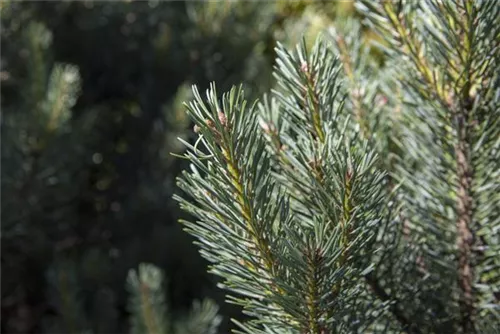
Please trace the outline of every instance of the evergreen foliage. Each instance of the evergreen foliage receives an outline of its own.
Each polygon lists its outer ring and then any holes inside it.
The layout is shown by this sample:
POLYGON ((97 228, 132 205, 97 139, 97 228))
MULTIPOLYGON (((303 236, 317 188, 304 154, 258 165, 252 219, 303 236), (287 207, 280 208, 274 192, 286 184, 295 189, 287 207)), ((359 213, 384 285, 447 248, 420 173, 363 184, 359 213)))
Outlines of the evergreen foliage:
MULTIPOLYGON (((174 138, 183 134, 187 125, 184 115, 178 112, 178 100, 186 98, 185 83, 192 76, 200 80, 213 75, 213 63, 192 70, 184 48, 159 64, 144 66, 137 62, 138 56, 161 57, 165 44, 159 43, 168 33, 158 27, 160 17, 177 30, 200 29, 184 15, 176 15, 187 20, 184 27, 170 17, 186 11, 184 7, 163 7, 153 15, 148 5, 123 3, 34 3, 2 2, 2 271, 2 332, 16 333, 65 332, 91 331, 101 333, 128 332, 125 281, 128 269, 143 261, 150 261, 172 271, 167 289, 171 305, 169 317, 184 318, 192 300, 203 294, 218 298, 212 282, 204 273, 204 264, 190 245, 190 241, 172 222, 181 215, 171 201, 174 175, 180 166, 167 153, 177 149, 174 138), (134 30, 133 34, 113 35, 126 16, 125 28, 134 30), (104 47, 96 36, 113 38, 117 48, 104 47), (144 36, 158 28, 153 48, 144 36), (100 56, 85 54, 90 50, 100 49, 100 56), (132 79, 138 67, 142 70, 140 79, 132 79), (136 52, 131 51, 138 41, 144 42, 136 52), (121 59, 114 68, 108 60, 121 59), (59 59, 70 60, 80 66, 71 65, 59 59), (134 17, 141 18, 134 24, 128 22, 134 17), (64 17, 73 17, 68 26, 64 17), (97 24, 104 16, 106 25, 97 24), (75 32, 74 25, 85 28, 75 32), (181 69, 182 75, 171 74, 181 69), (166 79, 170 86, 162 84, 166 79)), ((193 325, 206 322, 205 315, 215 312, 213 306, 205 302, 195 306, 192 317, 200 318, 193 325)), ((203 49, 201 40, 191 38, 192 32, 185 32, 170 44, 182 43, 203 49)), ((241 79, 243 74, 234 68, 212 79, 233 75, 241 79)), ((225 308, 224 312, 236 315, 238 310, 225 308)), ((193 326, 192 333, 204 331, 193 326)), ((247 50, 252 48, 248 40, 247 50)))
MULTIPOLYGON (((215 282, 204 271, 205 264, 191 245, 191 240, 174 222, 182 215, 171 199, 176 175, 184 163, 168 155, 170 151, 179 152, 181 148, 175 137, 187 138, 188 119, 181 109, 181 102, 191 97, 190 84, 195 81, 203 87, 216 80, 223 90, 240 81, 252 83, 245 86, 248 97, 267 90, 272 82, 271 72, 275 40, 293 40, 312 24, 325 8, 337 7, 325 2, 299 1, 254 2, 240 1, 207 2, 125 1, 24 2, 0 1, 2 52, 1 59, 2 145, 2 304, 1 333, 79 332, 112 333, 129 331, 127 304, 128 296, 124 288, 128 270, 143 262, 153 263, 166 272, 169 279, 165 287, 170 322, 187 317, 192 301, 207 295, 220 302, 222 294, 214 288, 215 282)), ((192 314, 203 323, 215 309, 203 302, 192 307, 206 312, 192 314)), ((224 319, 241 316, 238 308, 220 305, 224 319)), ((217 330, 223 333, 229 330, 224 320, 217 330)), ((197 331, 183 322, 186 326, 177 331, 197 331)))
MULTIPOLYGON (((7 108, 3 125, 2 160, 10 159, 3 167, 2 190, 13 196, 3 199, 2 240, 8 246, 31 252, 43 251, 38 257, 39 265, 43 264, 42 259, 49 257, 47 245, 29 244, 34 241, 45 243, 49 241, 52 235, 64 234, 64 229, 75 228, 76 219, 68 222, 74 213, 67 209, 68 203, 80 192, 78 187, 81 165, 88 150, 84 137, 89 138, 94 114, 75 120, 71 118, 81 88, 81 79, 77 66, 59 63, 50 66, 49 62, 52 33, 41 23, 32 21, 24 31, 23 41, 28 57, 28 71, 23 79, 27 88, 23 93, 23 103, 7 108), (47 226, 31 227, 34 217, 42 217, 47 226), (67 153, 60 159, 60 149, 67 153), (55 206, 52 210, 47 210, 48 205, 55 206), (23 207, 22 211, 9 211, 23 207), (44 240, 45 232, 49 236, 44 240)), ((42 327, 49 333, 73 333, 114 332, 113 322, 118 320, 114 298, 109 289, 102 289, 95 296, 94 314, 87 314, 82 283, 86 277, 84 271, 96 270, 93 275, 105 275, 101 268, 87 268, 95 265, 93 257, 102 255, 99 250, 90 249, 79 263, 68 249, 73 247, 75 240, 67 239, 56 243, 53 261, 46 271, 46 286, 47 305, 58 314, 44 317, 42 327)), ((130 270, 128 281, 130 292, 131 333, 187 333, 183 328, 189 329, 192 334, 214 333, 221 321, 216 303, 206 298, 202 304, 196 302, 188 315, 169 325, 173 312, 166 312, 162 270, 154 266, 144 264, 139 266, 139 271, 130 270)), ((26 260, 17 257, 1 264, 11 272, 27 270, 19 266, 26 260)), ((24 332, 28 330, 30 324, 18 324, 18 329, 24 332)), ((45 287, 38 282, 33 288, 45 287)), ((30 283, 33 278, 24 278, 30 283)))
POLYGON ((224 279, 220 286, 230 292, 228 301, 242 306, 251 319, 238 325, 243 333, 495 333, 500 326, 500 212, 500 104, 500 85, 498 69, 500 62, 500 5, 493 1, 432 1, 362 2, 355 3, 365 21, 385 39, 377 48, 384 53, 382 67, 372 58, 370 49, 359 44, 361 28, 351 21, 320 38, 310 51, 303 42, 291 51, 279 44, 274 72, 277 87, 258 102, 247 104, 241 86, 219 96, 213 83, 203 99, 197 87, 193 87, 194 99, 185 105, 198 139, 192 144, 182 140, 187 149, 183 156, 191 165, 177 180, 186 197, 175 196, 181 207, 197 219, 183 222, 188 232, 196 237, 203 256, 210 261, 210 271, 224 279))
POLYGON ((218 308, 211 300, 205 299, 202 303, 195 301, 192 309, 188 316, 174 324, 169 318, 168 311, 165 301, 163 289, 164 279, 163 274, 159 268, 149 264, 141 264, 136 272, 134 269, 129 271, 127 282, 131 296, 129 300, 129 304, 131 316, 131 324, 132 328, 131 333, 138 334, 176 333, 181 334, 211 334, 215 333, 221 319, 217 314, 218 308))
MULTIPOLYGON (((127 287, 129 291, 128 305, 130 316, 130 333, 137 334, 166 334, 170 333, 187 334, 215 334, 222 318, 218 313, 218 306, 210 299, 205 299, 201 302, 194 301, 193 306, 188 314, 178 319, 172 319, 172 313, 168 308, 165 298, 164 286, 165 282, 163 272, 156 266, 149 264, 140 264, 138 270, 133 269, 129 270, 127 281, 127 287)), ((52 285, 48 295, 53 306, 59 310, 59 316, 45 319, 47 331, 51 333, 93 333, 92 322, 97 323, 96 328, 98 332, 109 332, 112 327, 107 322, 111 319, 116 318, 116 311, 109 307, 100 309, 104 314, 85 315, 83 306, 79 279, 80 274, 78 269, 72 261, 62 260, 55 264, 48 272, 48 282, 52 285)))

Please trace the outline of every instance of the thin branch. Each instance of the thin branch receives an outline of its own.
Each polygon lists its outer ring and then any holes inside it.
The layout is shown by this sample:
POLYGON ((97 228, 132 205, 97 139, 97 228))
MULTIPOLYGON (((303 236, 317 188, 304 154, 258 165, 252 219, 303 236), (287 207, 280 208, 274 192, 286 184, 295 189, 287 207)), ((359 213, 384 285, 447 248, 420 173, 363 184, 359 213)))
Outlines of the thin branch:
POLYGON ((476 311, 474 304, 473 286, 474 280, 474 269, 472 263, 472 252, 474 237, 472 229, 473 209, 474 204, 472 190, 473 169, 471 159, 471 134, 470 118, 473 107, 473 100, 470 94, 473 79, 470 73, 470 68, 474 51, 472 47, 474 42, 473 13, 474 12, 472 3, 465 3, 466 12, 463 16, 465 21, 464 25, 469 29, 464 36, 464 57, 466 61, 464 65, 464 71, 466 75, 460 98, 453 111, 458 138, 455 148, 455 154, 457 162, 458 189, 457 194, 457 219, 456 223, 457 233, 458 263, 458 278, 460 290, 459 306, 460 310, 460 325, 462 333, 475 333, 474 319, 476 311))
POLYGON ((472 181, 473 171, 470 160, 470 145, 468 142, 470 135, 467 123, 468 113, 466 109, 463 108, 456 116, 458 136, 458 141, 455 147, 455 151, 457 162, 458 191, 457 204, 457 219, 456 223, 457 233, 458 261, 458 270, 460 293, 460 324, 463 333, 470 333, 474 331, 474 315, 475 313, 473 291, 473 270, 471 260, 473 242, 474 240, 471 228, 473 213, 472 181))

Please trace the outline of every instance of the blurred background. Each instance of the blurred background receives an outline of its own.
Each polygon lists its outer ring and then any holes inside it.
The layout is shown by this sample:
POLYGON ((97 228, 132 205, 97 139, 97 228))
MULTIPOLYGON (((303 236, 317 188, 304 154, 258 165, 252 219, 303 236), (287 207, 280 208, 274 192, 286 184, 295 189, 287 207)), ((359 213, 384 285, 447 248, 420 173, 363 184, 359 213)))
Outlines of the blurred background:
POLYGON ((181 103, 191 98, 191 85, 196 84, 204 91, 213 80, 221 93, 236 84, 244 83, 248 98, 253 99, 273 87, 272 70, 277 40, 291 47, 304 36, 311 45, 319 31, 339 20, 357 16, 350 1, 174 1, 60 1, 42 2, 1 1, 1 109, 2 113, 1 168, 1 333, 131 333, 130 292, 127 288, 129 272, 141 263, 152 263, 164 273, 164 297, 170 319, 182 318, 189 311, 194 300, 209 298, 219 306, 219 333, 228 333, 232 327, 230 318, 243 319, 239 309, 224 303, 224 292, 216 288, 217 278, 206 273, 207 267, 193 242, 178 222, 179 218, 190 219, 180 212, 171 195, 176 194, 175 178, 185 166, 184 161, 169 154, 181 151, 177 136, 192 141, 192 130, 181 103))

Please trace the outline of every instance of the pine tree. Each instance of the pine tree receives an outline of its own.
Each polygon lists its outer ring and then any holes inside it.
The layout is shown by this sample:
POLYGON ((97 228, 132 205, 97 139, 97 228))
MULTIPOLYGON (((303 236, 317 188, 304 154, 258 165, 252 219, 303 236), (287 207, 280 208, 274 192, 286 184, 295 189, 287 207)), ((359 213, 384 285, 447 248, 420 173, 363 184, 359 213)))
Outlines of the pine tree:
POLYGON ((183 157, 192 164, 178 179, 178 185, 188 196, 175 196, 182 208, 196 217, 196 221, 183 221, 188 232, 196 237, 203 256, 211 262, 210 271, 224 279, 220 286, 230 292, 227 301, 241 305, 252 320, 238 324, 244 333, 496 333, 500 327, 500 85, 500 5, 493 1, 423 1, 373 2, 365 0, 355 4, 368 23, 385 40, 376 47, 385 53, 381 67, 370 55, 371 50, 359 45, 359 28, 352 23, 333 29, 310 50, 304 42, 291 51, 279 44, 275 69, 277 88, 254 104, 247 104, 241 86, 219 96, 213 83, 204 99, 194 86, 194 100, 186 104, 197 138, 194 144, 183 141, 187 149, 183 157))

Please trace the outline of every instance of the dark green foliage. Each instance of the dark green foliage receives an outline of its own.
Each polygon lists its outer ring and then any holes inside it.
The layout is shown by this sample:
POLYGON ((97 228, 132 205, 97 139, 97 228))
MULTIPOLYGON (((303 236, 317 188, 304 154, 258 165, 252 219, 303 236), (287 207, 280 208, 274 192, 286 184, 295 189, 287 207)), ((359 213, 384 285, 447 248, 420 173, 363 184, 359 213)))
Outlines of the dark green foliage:
POLYGON ((138 271, 130 270, 128 275, 127 282, 128 288, 131 296, 128 304, 131 315, 131 333, 140 334, 147 333, 151 334, 162 333, 166 334, 170 333, 183 334, 215 334, 221 319, 217 314, 218 308, 216 304, 211 300, 205 299, 202 303, 195 301, 189 314, 182 319, 175 321, 169 317, 168 307, 165 302, 163 289, 164 281, 163 273, 157 267, 147 264, 140 264, 138 271))
MULTIPOLYGON (((183 318, 188 312, 194 299, 209 295, 220 300, 221 296, 214 288, 214 280, 206 275, 203 262, 191 244, 191 239, 174 223, 181 215, 172 200, 174 178, 183 165, 168 154, 180 148, 175 138, 184 135, 189 122, 183 114, 179 102, 190 97, 187 88, 192 79, 201 82, 228 80, 226 86, 243 79, 253 81, 255 91, 266 88, 271 78, 269 57, 263 51, 273 48, 255 46, 273 32, 265 27, 272 24, 272 16, 262 20, 262 26, 256 30, 248 24, 255 15, 268 16, 269 7, 228 5, 228 13, 201 11, 211 4, 176 2, 17 2, 2 2, 2 73, 2 332, 21 333, 92 331, 107 333, 128 331, 127 295, 124 288, 127 271, 142 262, 152 262, 164 269, 169 278, 166 290, 172 318, 183 318), (61 275, 77 279, 63 292, 55 279, 61 275), (231 38, 229 32, 236 29, 249 38, 231 38), (225 65, 230 57, 235 61, 231 67, 225 65), (69 322, 75 315, 79 317, 71 326, 69 322), (207 16, 204 20, 193 12, 207 16), (63 302, 74 303, 67 308, 63 302)), ((236 315, 237 309, 222 307, 222 313, 236 315)), ((212 310, 205 304, 200 304, 200 310, 212 310)))

